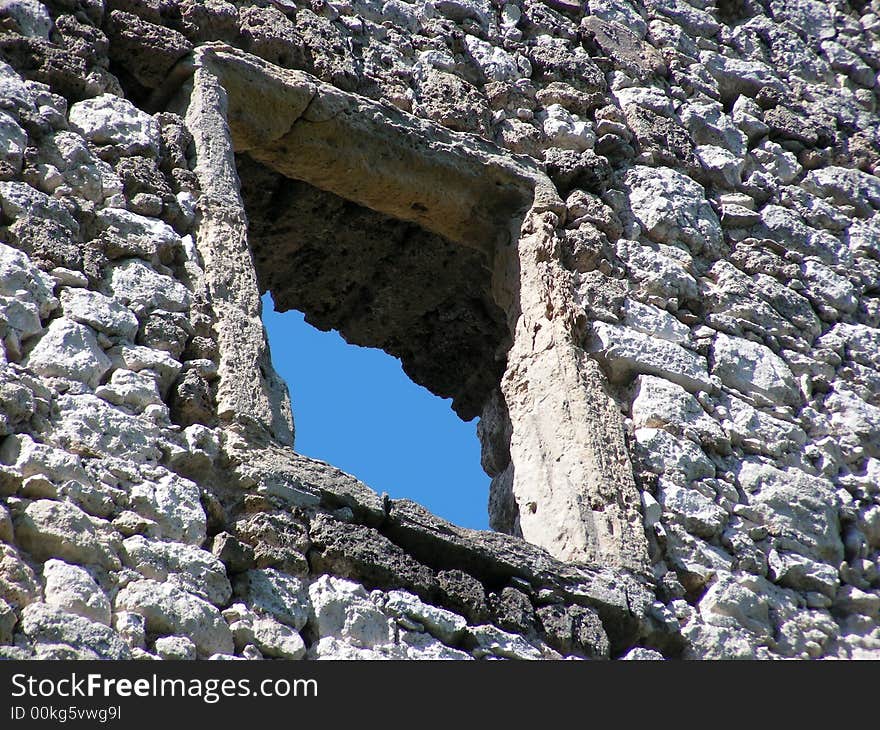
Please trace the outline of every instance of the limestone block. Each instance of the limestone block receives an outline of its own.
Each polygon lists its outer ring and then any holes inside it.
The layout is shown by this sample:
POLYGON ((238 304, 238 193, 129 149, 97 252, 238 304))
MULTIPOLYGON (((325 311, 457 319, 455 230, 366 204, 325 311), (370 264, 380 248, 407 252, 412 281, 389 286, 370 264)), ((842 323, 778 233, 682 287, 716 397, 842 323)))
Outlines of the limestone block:
POLYGON ((59 317, 51 322, 45 333, 36 344, 24 361, 25 366, 37 373, 46 377, 56 377, 79 381, 95 388, 112 363, 98 343, 94 332, 88 327, 64 317, 59 317))
POLYGON ((721 243, 721 227, 717 217, 705 197, 705 192, 701 186, 683 174, 665 167, 651 168, 636 166, 627 172, 624 180, 633 214, 651 239, 660 243, 682 242, 694 253, 717 251, 721 243))
POLYGON ((690 392, 711 391, 715 388, 710 379, 705 358, 670 341, 649 336, 629 328, 597 321, 593 326, 595 341, 591 349, 604 359, 614 379, 623 379, 632 374, 641 373, 659 376, 678 384, 690 392))
POLYGON ((146 578, 169 583, 200 597, 219 607, 226 605, 232 594, 232 588, 226 574, 225 566, 212 554, 195 546, 147 539, 138 534, 123 541, 122 559, 125 566, 135 570, 146 578))
POLYGON ((66 317, 74 321, 87 325, 100 332, 130 340, 134 339, 138 329, 138 320, 131 311, 117 301, 100 293, 83 288, 63 288, 60 294, 61 306, 66 317))
POLYGON ((304 658, 306 651, 305 643, 296 630, 269 617, 257 618, 253 621, 253 630, 254 642, 264 655, 284 659, 296 660, 304 658))
POLYGON ((159 447, 161 435, 157 426, 148 420, 132 416, 91 394, 60 396, 58 400, 58 418, 52 423, 52 438, 58 445, 75 450, 90 449, 92 453, 118 455, 137 462, 156 461, 162 456, 159 447))
POLYGON ((112 542, 113 533, 108 523, 90 516, 70 502, 41 499, 30 503, 16 519, 15 524, 16 535, 20 545, 38 559, 43 560, 54 557, 68 562, 87 565, 96 564, 109 569, 118 568, 120 564, 112 542))
POLYGON ((115 632, 108 626, 44 603, 34 603, 23 609, 21 617, 21 631, 35 646, 37 658, 54 659, 81 659, 122 660, 132 658, 129 648, 115 632))
POLYGON ((246 598, 250 607, 259 613, 267 615, 298 630, 303 628, 308 620, 309 614, 309 594, 311 590, 301 579, 282 573, 274 569, 252 569, 237 578, 235 585, 237 595, 246 598))
POLYGON ((0 597, 13 608, 20 609, 32 602, 39 600, 40 594, 40 586, 32 569, 23 559, 14 546, 0 543, 0 597))
POLYGON ((467 624, 464 618, 450 611, 423 603, 417 596, 405 591, 394 590, 388 592, 384 605, 380 606, 386 613, 395 616, 405 616, 421 624, 430 634, 446 644, 454 644, 463 633, 467 624))
POLYGON ((713 348, 713 374, 719 376, 725 385, 747 395, 759 398, 763 404, 798 404, 802 399, 795 379, 789 368, 783 360, 766 346, 743 338, 729 336, 723 333, 718 333, 715 338, 713 348))
POLYGON ((666 430, 654 428, 638 428, 635 433, 638 454, 645 465, 657 474, 677 473, 687 482, 703 478, 715 477, 715 467, 701 449, 688 439, 675 437, 666 430))
POLYGON ((89 573, 80 566, 72 565, 57 559, 50 559, 42 566, 45 582, 45 603, 68 613, 75 614, 95 622, 108 626, 110 625, 111 612, 110 603, 106 595, 89 573))
POLYGON ((371 602, 365 589, 359 584, 344 579, 323 575, 309 586, 309 592, 313 621, 319 637, 331 637, 361 648, 368 648, 391 643, 394 635, 392 621, 386 616, 371 602))
POLYGON ((193 641, 185 636, 164 636, 156 639, 155 644, 155 650, 157 655, 166 660, 195 660, 197 657, 197 648, 193 641))
POLYGON ((195 483, 169 471, 154 479, 133 485, 130 490, 130 503, 133 510, 145 517, 156 522, 163 538, 184 543, 188 545, 202 545, 206 535, 206 516, 200 500, 200 489, 195 483))
POLYGON ((24 302, 29 302, 37 307, 40 317, 46 317, 57 305, 57 299, 53 296, 54 283, 51 277, 34 266, 24 253, 3 243, 0 243, 0 295, 16 298, 24 302))
POLYGON ((209 656, 216 653, 231 654, 234 649, 232 633, 218 609, 203 599, 189 593, 169 583, 162 583, 152 580, 137 580, 126 585, 115 598, 114 607, 116 611, 127 611, 143 615, 147 632, 165 635, 180 635, 190 637, 201 656, 209 656))
POLYGON ((138 259, 126 259, 110 265, 106 283, 107 292, 140 317, 155 309, 159 309, 172 312, 181 312, 189 310, 190 294, 186 287, 169 276, 161 274, 146 263, 138 259))
POLYGON ((737 477, 754 511, 754 516, 760 519, 782 548, 808 558, 836 565, 843 559, 843 545, 841 541, 838 509, 839 499, 832 484, 828 480, 809 475, 795 468, 781 469, 752 460, 746 460, 739 466, 737 477))
POLYGON ((129 101, 113 94, 106 93, 97 97, 77 102, 70 107, 69 120, 71 127, 97 146, 111 144, 121 147, 127 154, 146 154, 158 157, 161 141, 158 125, 150 115, 140 110, 129 101))

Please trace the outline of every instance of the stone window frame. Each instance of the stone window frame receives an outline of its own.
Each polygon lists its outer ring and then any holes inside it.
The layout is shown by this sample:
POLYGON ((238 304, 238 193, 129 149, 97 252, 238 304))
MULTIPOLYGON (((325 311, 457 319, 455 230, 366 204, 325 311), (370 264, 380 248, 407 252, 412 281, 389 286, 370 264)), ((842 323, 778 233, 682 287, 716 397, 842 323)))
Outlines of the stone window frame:
POLYGON ((260 298, 234 156, 243 151, 276 171, 400 220, 410 221, 461 245, 487 249, 493 263, 492 296, 507 314, 512 342, 498 390, 484 406, 480 430, 484 448, 500 439, 504 459, 492 481, 490 505, 494 525, 547 549, 555 558, 647 571, 647 542, 621 414, 597 362, 579 344, 585 316, 573 300, 568 277, 560 261, 558 227, 564 222, 566 207, 549 178, 530 158, 513 154, 475 136, 460 133, 324 83, 305 72, 281 68, 223 43, 199 46, 183 66, 189 75, 170 107, 182 113, 194 138, 197 175, 202 189, 194 238, 206 271, 206 294, 216 314, 220 356, 217 402, 221 423, 293 448, 293 420, 286 390, 272 368, 262 324, 260 298), (368 158, 358 152, 368 143, 382 146, 386 154, 368 158))

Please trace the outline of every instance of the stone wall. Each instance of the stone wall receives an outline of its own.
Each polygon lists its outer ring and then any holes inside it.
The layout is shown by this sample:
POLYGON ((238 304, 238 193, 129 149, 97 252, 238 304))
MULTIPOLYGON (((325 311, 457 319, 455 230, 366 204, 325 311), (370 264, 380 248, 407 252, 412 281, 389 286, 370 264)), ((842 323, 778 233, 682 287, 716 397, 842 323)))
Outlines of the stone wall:
MULTIPOLYGON (((0 655, 11 657, 477 658, 630 657, 870 657, 880 648, 880 440, 880 180, 876 74, 880 67, 880 7, 867 2, 623 0, 482 2, 478 0, 230 3, 223 0, 13 0, 0 7, 0 585, 0 655), (268 289, 282 306, 301 305, 309 318, 412 360, 412 377, 467 394, 465 416, 480 412, 484 467, 493 476, 492 525, 513 535, 456 529, 411 502, 387 500, 328 465, 296 455, 287 391, 272 369, 259 316, 259 293, 268 289), (345 204, 330 228, 361 219, 369 231, 403 230, 389 268, 416 242, 452 265, 475 271, 473 281, 454 274, 438 330, 492 343, 470 353, 466 383, 455 350, 433 340, 433 326, 369 327, 333 310, 307 280, 286 289, 271 280, 272 261, 297 261, 304 244, 280 228, 271 204, 287 195, 311 201, 316 220, 345 204), (497 220, 398 205, 413 188, 399 163, 388 196, 295 158, 321 134, 299 134, 289 151, 276 145, 303 114, 313 126, 328 122, 387 138, 388 148, 422 138, 460 175, 472 159, 518 191, 497 220), (298 79, 300 92, 270 79, 298 79), (318 91, 329 101, 308 109, 318 91)), ((306 250, 323 287, 335 272, 315 233, 306 250)), ((363 170, 380 163, 382 144, 370 144, 363 170)), ((377 297, 378 321, 400 304, 377 297)))

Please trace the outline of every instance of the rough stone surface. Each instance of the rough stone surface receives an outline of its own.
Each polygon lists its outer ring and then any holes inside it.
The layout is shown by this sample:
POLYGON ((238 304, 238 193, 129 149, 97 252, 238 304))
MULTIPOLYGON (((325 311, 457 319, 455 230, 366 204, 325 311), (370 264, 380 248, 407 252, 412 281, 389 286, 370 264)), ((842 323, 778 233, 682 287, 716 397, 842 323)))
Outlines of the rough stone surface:
POLYGON ((619 1, 494 3, 446 0, 337 3, 93 2, 14 0, 0 10, 0 656, 20 658, 549 659, 561 658, 876 658, 880 653, 880 303, 880 152, 876 81, 880 55, 876 3, 619 1), (261 294, 269 291, 279 309, 300 308, 311 323, 399 357, 408 376, 480 422, 481 463, 492 478, 489 532, 464 531, 405 500, 390 500, 329 465, 295 454, 290 398, 273 368, 260 318, 261 294))

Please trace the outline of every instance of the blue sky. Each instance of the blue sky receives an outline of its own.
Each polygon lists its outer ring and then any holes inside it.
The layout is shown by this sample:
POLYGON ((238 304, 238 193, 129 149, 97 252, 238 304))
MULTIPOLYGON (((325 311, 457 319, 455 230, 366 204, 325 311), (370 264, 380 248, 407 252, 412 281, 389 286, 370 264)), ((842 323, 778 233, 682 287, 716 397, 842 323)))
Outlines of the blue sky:
POLYGON ((360 479, 378 492, 388 492, 392 498, 412 498, 443 518, 465 527, 488 529, 487 508, 489 478, 480 467, 480 450, 475 431, 477 420, 465 424, 451 409, 449 399, 440 399, 407 378, 398 360, 379 350, 348 345, 336 332, 323 333, 305 323, 301 312, 275 313, 269 294, 263 297, 263 318, 268 334, 274 366, 290 387, 296 431, 296 452, 329 462, 360 479))

